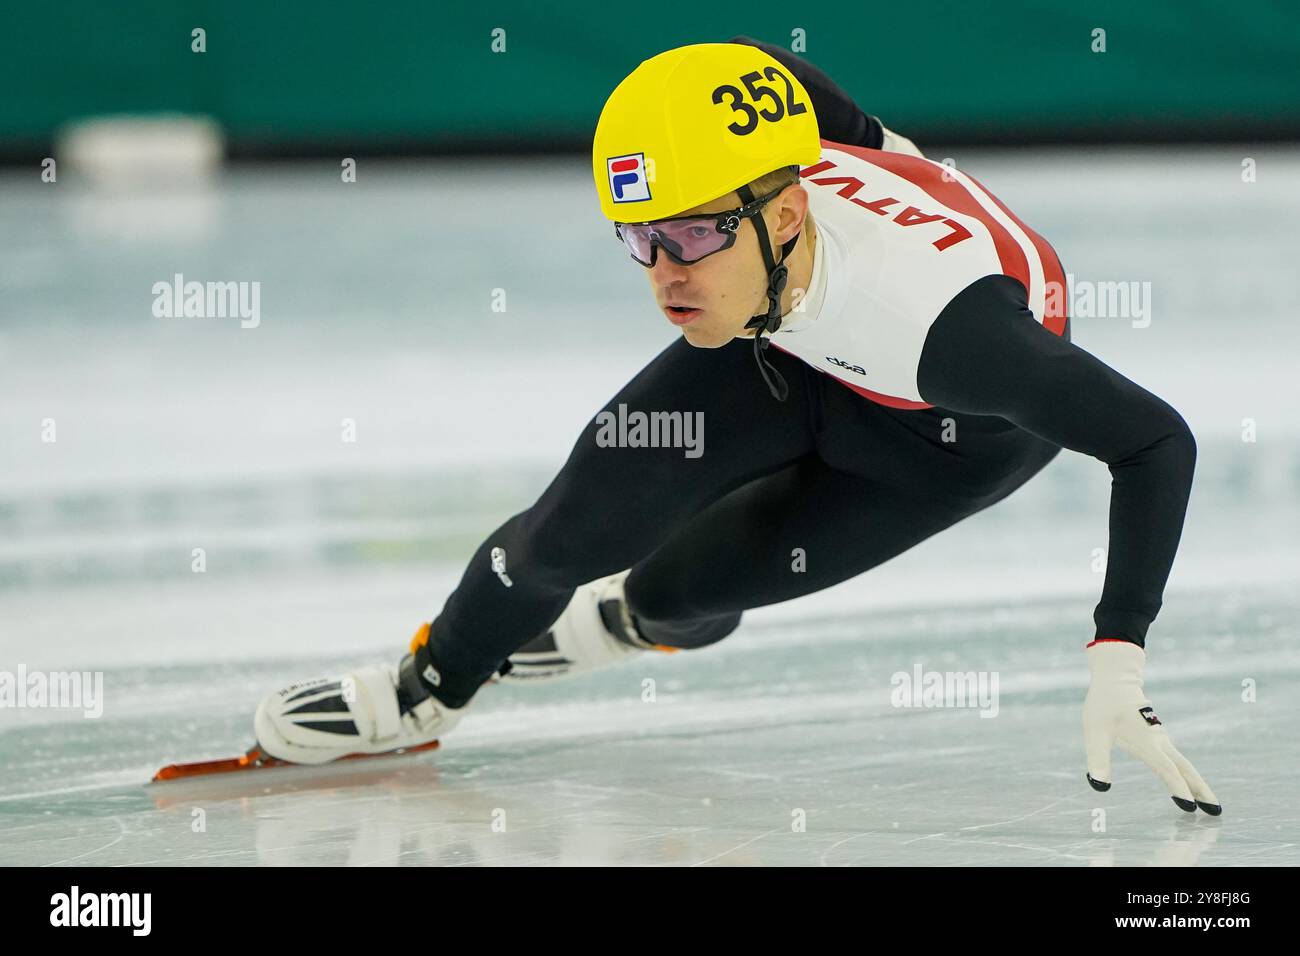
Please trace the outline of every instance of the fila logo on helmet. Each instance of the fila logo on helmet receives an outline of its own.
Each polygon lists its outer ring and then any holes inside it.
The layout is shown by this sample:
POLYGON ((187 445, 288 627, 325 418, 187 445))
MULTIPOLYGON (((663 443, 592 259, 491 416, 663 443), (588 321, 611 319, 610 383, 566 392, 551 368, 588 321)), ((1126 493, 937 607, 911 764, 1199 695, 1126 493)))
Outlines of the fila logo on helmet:
POLYGON ((615 203, 648 201, 652 198, 646 173, 644 153, 637 153, 607 159, 607 168, 612 198, 615 203))

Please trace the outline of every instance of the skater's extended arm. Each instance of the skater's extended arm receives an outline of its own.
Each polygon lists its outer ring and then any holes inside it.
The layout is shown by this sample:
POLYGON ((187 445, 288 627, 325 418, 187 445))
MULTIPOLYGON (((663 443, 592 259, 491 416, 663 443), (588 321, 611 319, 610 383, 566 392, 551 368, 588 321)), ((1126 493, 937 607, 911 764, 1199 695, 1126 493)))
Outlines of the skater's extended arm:
POLYGON ((1183 418, 1168 404, 1037 322, 1028 308, 1025 287, 1006 275, 984 277, 963 291, 944 310, 929 331, 918 370, 918 390, 927 403, 956 411, 999 416, 1054 444, 1098 458, 1110 467, 1112 482, 1108 563, 1102 597, 1094 615, 1097 638, 1122 638, 1144 646, 1146 630, 1157 613, 1179 541, 1190 492, 1197 443, 1183 418))
POLYGON ((1091 678, 1082 713, 1089 785, 1099 792, 1112 787, 1111 752, 1117 745, 1141 760, 1160 777, 1180 810, 1220 815, 1222 803, 1188 759, 1176 748, 1143 689, 1145 631, 1157 612, 1181 533, 1194 469, 1197 445, 1185 421, 1171 406, 1040 324, 1028 308, 1025 286, 1006 275, 980 278, 952 300, 929 330, 918 370, 919 392, 928 403, 957 411, 1000 416, 1056 445, 1089 454, 1107 463, 1112 475, 1109 558, 1102 598, 1095 611, 1096 637, 1086 648, 1091 678))

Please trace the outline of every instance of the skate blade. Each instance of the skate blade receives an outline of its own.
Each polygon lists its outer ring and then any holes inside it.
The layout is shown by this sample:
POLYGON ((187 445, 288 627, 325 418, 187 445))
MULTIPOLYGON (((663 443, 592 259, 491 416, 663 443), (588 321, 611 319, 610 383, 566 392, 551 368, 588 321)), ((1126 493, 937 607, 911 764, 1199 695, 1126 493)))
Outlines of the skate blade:
POLYGON ((299 764, 273 757, 265 752, 259 745, 255 745, 240 757, 167 765, 160 769, 151 779, 153 783, 256 770, 290 767, 326 767, 343 762, 421 753, 437 749, 441 741, 434 740, 420 745, 376 753, 353 753, 322 764, 299 764))

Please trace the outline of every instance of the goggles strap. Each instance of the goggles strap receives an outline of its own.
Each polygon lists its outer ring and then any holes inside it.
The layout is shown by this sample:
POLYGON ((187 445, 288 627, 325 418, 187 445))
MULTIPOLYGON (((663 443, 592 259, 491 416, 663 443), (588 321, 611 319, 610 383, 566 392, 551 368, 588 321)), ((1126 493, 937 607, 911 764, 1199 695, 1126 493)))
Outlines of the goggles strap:
MULTIPOLYGON (((768 308, 766 313, 753 316, 746 325, 746 329, 756 329, 754 336, 754 356, 760 372, 772 395, 782 403, 788 398, 788 386, 783 376, 768 360, 764 353, 770 342, 762 336, 776 332, 781 325, 780 300, 788 278, 788 268, 783 261, 792 253, 800 234, 796 234, 781 247, 781 263, 775 262, 765 223, 760 212, 754 219, 765 267, 768 273, 768 308)), ((736 191, 743 204, 754 202, 754 196, 748 185, 743 185, 736 191)))

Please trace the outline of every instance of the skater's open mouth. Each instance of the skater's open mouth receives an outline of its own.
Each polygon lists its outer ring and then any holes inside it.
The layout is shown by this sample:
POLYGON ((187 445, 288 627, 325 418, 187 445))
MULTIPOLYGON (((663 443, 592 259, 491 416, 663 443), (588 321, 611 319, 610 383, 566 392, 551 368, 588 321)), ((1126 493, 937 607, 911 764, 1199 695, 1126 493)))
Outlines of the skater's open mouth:
POLYGON ((664 310, 670 320, 675 324, 681 325, 692 320, 700 314, 702 310, 693 307, 668 305, 670 306, 664 306, 664 310))

